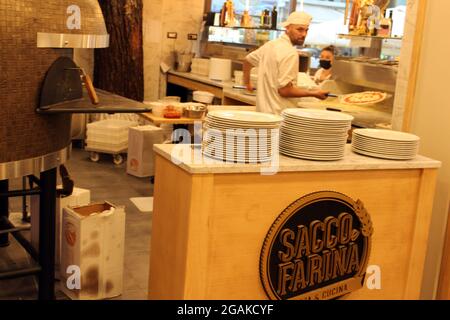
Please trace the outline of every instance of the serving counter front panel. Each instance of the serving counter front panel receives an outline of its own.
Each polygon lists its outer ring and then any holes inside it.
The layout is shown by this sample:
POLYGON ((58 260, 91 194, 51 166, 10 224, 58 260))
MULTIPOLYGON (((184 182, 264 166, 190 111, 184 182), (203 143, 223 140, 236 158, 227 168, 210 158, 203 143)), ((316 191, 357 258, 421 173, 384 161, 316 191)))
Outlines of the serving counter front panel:
POLYGON ((336 191, 363 202, 372 219, 374 230, 369 265, 379 266, 381 271, 381 290, 371 290, 364 284, 363 288, 344 297, 348 299, 419 299, 437 168, 439 164, 430 160, 427 165, 409 164, 405 163, 405 169, 388 169, 390 161, 379 160, 379 169, 360 169, 355 164, 355 170, 340 170, 338 164, 335 170, 319 171, 317 162, 311 162, 311 171, 288 171, 286 165, 284 171, 268 177, 256 172, 247 172, 242 165, 236 165, 231 173, 215 172, 214 165, 176 165, 171 161, 169 149, 157 149, 155 192, 149 282, 149 299, 268 299, 260 279, 260 257, 263 244, 269 230, 281 213, 296 200, 313 192, 326 191, 336 191), (210 168, 209 172, 197 173, 200 169, 210 168))

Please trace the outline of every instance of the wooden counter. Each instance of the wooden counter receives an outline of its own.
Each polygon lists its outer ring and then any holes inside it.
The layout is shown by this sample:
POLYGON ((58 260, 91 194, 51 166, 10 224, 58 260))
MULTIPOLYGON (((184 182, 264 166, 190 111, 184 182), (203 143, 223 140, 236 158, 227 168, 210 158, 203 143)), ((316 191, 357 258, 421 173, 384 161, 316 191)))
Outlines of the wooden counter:
POLYGON ((336 191, 363 202, 372 219, 374 230, 369 264, 381 267, 381 290, 370 290, 365 287, 348 295, 345 299, 418 299, 420 295, 437 170, 440 166, 440 162, 419 156, 413 161, 389 161, 355 155, 348 147, 345 160, 334 162, 317 162, 301 160, 280 156, 276 174, 261 174, 262 169, 266 170, 271 164, 228 164, 204 157, 187 145, 157 145, 154 149, 156 153, 156 173, 149 281, 149 299, 267 299, 260 277, 260 259, 261 249, 270 228, 284 210, 297 199, 318 191, 336 191))

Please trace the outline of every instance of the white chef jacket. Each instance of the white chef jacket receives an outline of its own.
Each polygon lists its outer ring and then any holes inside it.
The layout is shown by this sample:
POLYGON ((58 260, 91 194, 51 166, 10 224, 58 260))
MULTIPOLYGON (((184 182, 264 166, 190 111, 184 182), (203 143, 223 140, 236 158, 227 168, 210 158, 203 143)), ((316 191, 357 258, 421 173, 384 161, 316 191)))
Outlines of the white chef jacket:
POLYGON ((324 71, 323 67, 322 69, 321 67, 320 70, 319 68, 315 74, 314 79, 314 80, 316 83, 320 83, 326 80, 330 80, 332 76, 332 74, 329 74, 325 79, 321 79, 322 75, 322 74, 324 71))
POLYGON ((296 100, 284 98, 279 95, 278 89, 283 88, 291 82, 296 85, 299 68, 299 56, 297 51, 286 34, 277 39, 269 42, 253 52, 246 56, 246 60, 256 67, 258 67, 257 102, 256 106, 258 111, 266 113, 281 114, 282 110, 286 108, 292 108, 296 107, 296 100))

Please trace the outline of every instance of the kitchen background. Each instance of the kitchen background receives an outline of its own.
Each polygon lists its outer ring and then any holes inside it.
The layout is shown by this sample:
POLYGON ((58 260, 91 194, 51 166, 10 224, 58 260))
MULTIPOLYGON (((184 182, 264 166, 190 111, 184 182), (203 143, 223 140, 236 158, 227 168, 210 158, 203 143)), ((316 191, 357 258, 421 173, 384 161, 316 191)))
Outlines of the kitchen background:
MULTIPOLYGON (((404 31, 398 73, 395 104, 393 112, 393 128, 410 130, 422 137, 422 153, 430 157, 443 161, 444 165, 440 172, 427 262, 425 272, 424 298, 433 298, 438 282, 439 270, 447 220, 450 185, 450 156, 448 148, 441 143, 450 138, 450 126, 446 123, 450 117, 450 108, 442 93, 446 91, 446 76, 450 71, 448 64, 444 63, 437 66, 437 62, 450 55, 450 40, 442 36, 443 30, 448 30, 446 12, 450 12, 450 2, 442 0, 408 0, 406 6, 408 11, 404 31), (418 20, 418 10, 427 10, 423 21, 418 20), (412 103, 413 109, 412 114, 405 113, 405 107, 412 103), (410 81, 412 75, 414 81, 410 81)), ((183 50, 199 44, 186 38, 189 33, 200 34, 204 12, 210 10, 205 8, 205 1, 163 0, 144 0, 144 58, 145 100, 156 100, 165 94, 166 83, 165 74, 161 72, 161 61, 168 65, 173 65, 172 50, 183 50), (167 32, 178 32, 178 40, 167 39, 167 32)), ((77 53, 78 63, 92 71, 92 52, 77 53)), ((312 2, 319 3, 323 1, 305 1, 305 6, 312 2)))

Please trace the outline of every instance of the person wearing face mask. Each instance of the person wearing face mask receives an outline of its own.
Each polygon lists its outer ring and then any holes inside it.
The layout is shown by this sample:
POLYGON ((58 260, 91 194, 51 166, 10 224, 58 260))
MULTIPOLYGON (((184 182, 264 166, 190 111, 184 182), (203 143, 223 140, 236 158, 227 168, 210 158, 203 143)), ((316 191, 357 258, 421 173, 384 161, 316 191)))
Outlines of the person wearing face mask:
POLYGON ((314 80, 317 84, 321 84, 322 82, 326 80, 330 80, 332 76, 332 66, 334 62, 334 53, 335 51, 333 46, 329 46, 323 49, 322 50, 320 56, 320 67, 315 74, 314 79, 314 80))
POLYGON ((283 24, 286 29, 285 34, 279 38, 267 43, 255 51, 246 56, 243 67, 244 75, 244 82, 248 91, 253 91, 253 87, 250 81, 250 72, 253 67, 258 67, 257 100, 256 106, 258 111, 266 113, 279 114, 286 108, 293 108, 297 107, 297 102, 295 98, 314 97, 323 100, 327 98, 328 92, 319 89, 309 90, 297 87, 297 80, 299 69, 299 55, 295 46, 303 46, 312 18, 310 15, 304 12, 293 12, 283 24))

